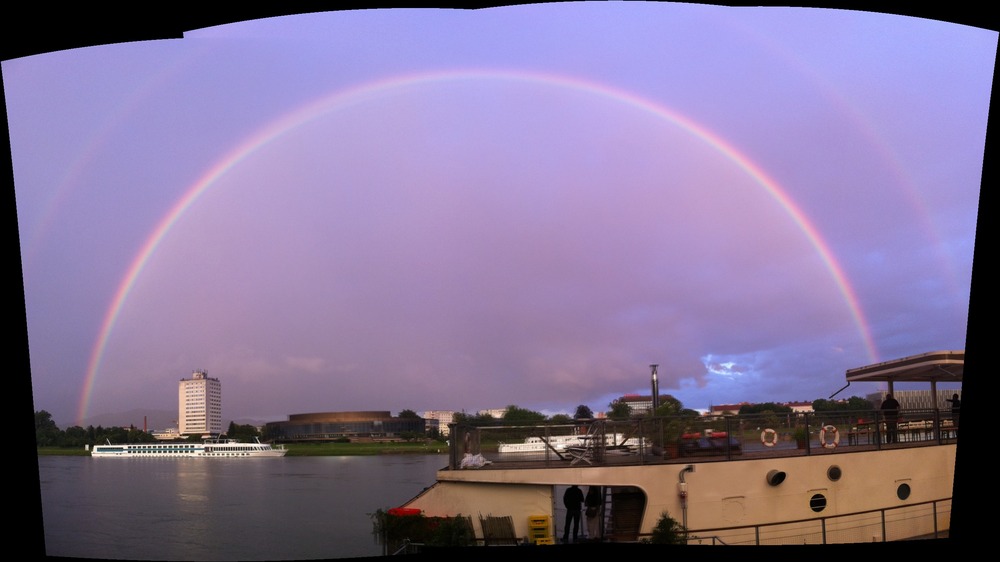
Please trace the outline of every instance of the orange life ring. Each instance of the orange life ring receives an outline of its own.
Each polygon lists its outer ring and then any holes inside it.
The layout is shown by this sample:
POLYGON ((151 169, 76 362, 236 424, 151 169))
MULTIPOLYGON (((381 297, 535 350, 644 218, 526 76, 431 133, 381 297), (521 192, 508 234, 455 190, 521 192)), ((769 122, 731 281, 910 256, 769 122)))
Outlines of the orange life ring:
POLYGON ((839 433, 836 427, 831 425, 826 425, 821 428, 819 436, 820 442, 824 448, 834 448, 838 446, 839 442, 839 433), (832 432, 833 438, 833 442, 828 442, 826 439, 827 432, 832 432))
POLYGON ((777 440, 777 434, 775 430, 770 428, 765 428, 761 433, 761 440, 762 444, 768 447, 773 447, 777 440), (768 441, 768 435, 774 436, 768 441))

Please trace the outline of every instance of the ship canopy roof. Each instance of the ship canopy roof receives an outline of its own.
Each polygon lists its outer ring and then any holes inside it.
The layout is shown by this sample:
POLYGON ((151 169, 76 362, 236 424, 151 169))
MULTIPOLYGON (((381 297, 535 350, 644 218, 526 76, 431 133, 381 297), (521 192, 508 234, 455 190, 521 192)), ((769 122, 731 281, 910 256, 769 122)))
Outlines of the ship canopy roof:
POLYGON ((962 382, 964 367, 964 350, 954 350, 952 351, 936 351, 883 362, 847 370, 846 377, 848 383, 857 382, 927 382, 933 385, 940 382, 962 382))

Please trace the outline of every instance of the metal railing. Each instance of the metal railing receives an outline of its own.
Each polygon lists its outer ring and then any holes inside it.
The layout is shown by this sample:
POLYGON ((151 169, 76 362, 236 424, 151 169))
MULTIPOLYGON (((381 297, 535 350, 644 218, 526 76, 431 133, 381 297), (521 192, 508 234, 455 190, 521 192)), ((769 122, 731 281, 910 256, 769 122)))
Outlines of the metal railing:
POLYGON ((537 424, 451 425, 449 468, 496 466, 511 466, 515 463, 529 463, 533 466, 564 466, 568 464, 638 464, 690 460, 695 457, 701 460, 735 460, 768 456, 788 456, 833 453, 875 448, 921 446, 956 442, 958 429, 949 412, 936 409, 901 410, 896 418, 888 418, 878 410, 712 416, 635 417, 625 420, 599 419, 576 420, 569 424, 537 424))
POLYGON ((951 511, 951 498, 942 499, 890 508, 763 525, 689 530, 687 544, 692 545, 708 544, 747 545, 831 544, 874 542, 886 542, 912 538, 916 536, 927 538, 945 538, 948 534, 951 511))
MULTIPOLYGON (((868 542, 891 542, 897 540, 910 540, 916 537, 929 539, 948 538, 952 502, 951 498, 936 500, 889 508, 761 525, 739 526, 719 528, 688 530, 686 545, 745 545, 852 544, 868 542)), ((426 544, 403 539, 387 555, 420 553, 426 544)), ((474 543, 481 546, 489 543, 478 537, 474 543)), ((649 539, 649 535, 638 535, 639 542, 649 539)))

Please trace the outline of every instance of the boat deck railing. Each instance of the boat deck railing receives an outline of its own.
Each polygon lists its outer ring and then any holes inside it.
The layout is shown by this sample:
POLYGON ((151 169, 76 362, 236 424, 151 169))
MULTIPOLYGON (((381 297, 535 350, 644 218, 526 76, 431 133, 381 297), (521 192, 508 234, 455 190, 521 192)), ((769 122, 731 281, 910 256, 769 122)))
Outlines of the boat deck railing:
POLYGON ((567 424, 536 424, 450 425, 449 469, 478 468, 525 468, 659 463, 749 459, 753 458, 845 453, 866 450, 952 444, 957 442, 958 424, 949 411, 936 409, 909 409, 900 411, 897 417, 889 417, 877 410, 711 416, 634 417, 629 419, 579 419, 567 424))
POLYGON ((918 538, 935 539, 948 537, 952 503, 951 498, 940 499, 874 510, 760 525, 751 525, 709 529, 693 529, 688 532, 686 543, 690 545, 774 545, 797 544, 843 544, 871 542, 886 542, 918 538), (914 538, 911 530, 915 528, 926 528, 932 531, 926 535, 914 538))
MULTIPOLYGON (((952 507, 952 498, 939 499, 872 510, 817 517, 774 523, 688 530, 685 534, 684 545, 798 545, 853 544, 922 539, 948 539, 952 507), (914 529, 927 529, 927 534, 914 536, 914 529)), ((428 545, 405 538, 392 542, 384 535, 379 535, 386 555, 421 554, 428 545)), ((477 537, 469 519, 473 545, 482 547, 500 543, 492 542, 485 532, 477 537)), ((639 534, 626 542, 638 542, 652 540, 652 534, 639 534)), ((531 544, 526 536, 523 543, 511 539, 503 544, 531 544)))

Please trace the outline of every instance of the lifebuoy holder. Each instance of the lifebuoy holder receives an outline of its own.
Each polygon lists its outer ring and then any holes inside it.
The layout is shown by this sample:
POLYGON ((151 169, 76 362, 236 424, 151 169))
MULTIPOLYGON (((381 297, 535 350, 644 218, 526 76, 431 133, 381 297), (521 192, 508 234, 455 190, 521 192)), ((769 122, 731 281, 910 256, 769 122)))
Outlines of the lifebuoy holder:
POLYGON ((820 442, 824 448, 836 448, 839 444, 839 433, 836 427, 832 425, 825 425, 820 429, 819 438, 820 442), (827 433, 832 433, 832 441, 827 441, 826 437, 827 433))
POLYGON ((775 430, 770 428, 765 428, 761 433, 761 440, 762 444, 768 447, 773 447, 777 441, 777 434, 775 430), (768 439, 769 434, 772 438, 768 439))

